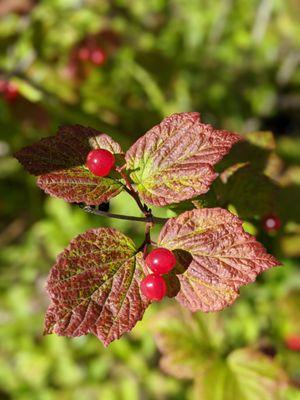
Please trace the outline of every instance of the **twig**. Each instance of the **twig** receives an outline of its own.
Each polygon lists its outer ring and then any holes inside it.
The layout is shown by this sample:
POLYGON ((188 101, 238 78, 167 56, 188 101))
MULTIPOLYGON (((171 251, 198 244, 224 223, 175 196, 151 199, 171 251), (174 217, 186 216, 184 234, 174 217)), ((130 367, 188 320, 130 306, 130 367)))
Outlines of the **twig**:
POLYGON ((130 179, 124 170, 124 166, 122 167, 120 167, 116 168, 116 171, 120 173, 120 174, 124 180, 126 185, 124 188, 129 195, 135 200, 138 206, 145 216, 147 216, 149 211, 145 204, 143 205, 140 199, 138 194, 133 187, 131 183, 130 179))
POLYGON ((151 222, 163 224, 169 219, 166 218, 161 218, 150 215, 147 217, 139 217, 116 214, 104 211, 94 209, 93 207, 89 206, 85 206, 81 208, 86 212, 93 214, 107 217, 112 218, 124 220, 135 221, 147 223, 151 222))

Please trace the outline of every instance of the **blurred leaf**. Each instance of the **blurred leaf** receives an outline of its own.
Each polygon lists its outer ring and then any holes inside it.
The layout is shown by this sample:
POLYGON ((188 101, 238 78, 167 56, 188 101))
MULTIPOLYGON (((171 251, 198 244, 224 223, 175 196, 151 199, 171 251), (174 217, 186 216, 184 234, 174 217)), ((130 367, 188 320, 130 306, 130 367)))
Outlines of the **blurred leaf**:
POLYGON ((262 173, 256 170, 251 166, 244 166, 239 169, 229 177, 227 182, 220 189, 220 195, 225 203, 226 204, 232 204, 235 208, 239 216, 246 219, 249 218, 261 217, 269 213, 274 209, 276 202, 276 196, 279 189, 272 180, 262 173))
POLYGON ((274 150, 276 146, 276 144, 274 136, 272 132, 266 131, 259 131, 257 132, 253 132, 245 134, 245 139, 246 137, 247 141, 253 144, 258 147, 268 150, 274 150))
POLYGON ((220 317, 215 314, 208 315, 204 315, 200 313, 192 314, 188 311, 180 307, 172 306, 157 315, 154 327, 155 340, 162 355, 160 362, 161 368, 167 373, 179 378, 193 378, 196 370, 210 362, 216 357, 216 346, 220 345, 220 340, 222 336, 222 327, 220 317))
POLYGON ((283 399, 283 395, 287 385, 287 378, 284 372, 275 361, 254 350, 245 348, 233 351, 225 360, 221 360, 213 361, 205 368, 200 369, 196 377, 195 395, 196 399, 215 400, 231 399, 248 400, 262 400, 267 399, 274 400, 283 399))

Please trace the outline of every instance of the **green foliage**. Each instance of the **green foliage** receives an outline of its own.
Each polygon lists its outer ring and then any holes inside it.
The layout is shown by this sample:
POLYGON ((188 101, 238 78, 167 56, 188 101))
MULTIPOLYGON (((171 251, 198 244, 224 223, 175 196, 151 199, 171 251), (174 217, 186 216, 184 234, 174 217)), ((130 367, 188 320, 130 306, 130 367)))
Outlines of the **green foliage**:
MULTIPOLYGON (((298 94, 300 79, 297 57, 300 42, 299 5, 296 0, 210 1, 202 0, 96 1, 82 2, 75 0, 25 0, 21 2, 0 1, 0 79, 9 79, 18 85, 21 95, 13 104, 0 99, 0 274, 0 342, 0 397, 27 400, 86 399, 204 399, 192 389, 191 380, 180 379, 164 374, 158 365, 160 357, 151 334, 159 306, 148 309, 142 322, 138 324, 132 335, 112 344, 106 352, 92 336, 72 339, 41 335, 42 317, 47 307, 44 286, 46 276, 57 255, 77 233, 102 225, 122 230, 138 243, 142 241, 142 226, 125 221, 107 220, 86 214, 76 206, 44 197, 36 187, 34 180, 25 174, 11 156, 13 152, 55 132, 58 125, 77 123, 93 127, 113 136, 125 148, 164 116, 181 111, 201 111, 203 122, 214 123, 216 127, 243 132, 264 130, 270 120, 276 139, 276 154, 264 135, 256 134, 261 140, 250 140, 251 145, 237 147, 236 156, 215 168, 221 174, 212 190, 197 200, 201 207, 226 206, 247 220, 247 229, 255 232, 271 253, 284 258, 284 267, 267 273, 254 284, 242 289, 242 295, 231 310, 222 311, 222 322, 214 321, 215 315, 187 314, 189 324, 183 332, 180 317, 175 321, 167 320, 174 335, 174 347, 178 342, 176 361, 192 353, 194 366, 204 360, 201 351, 220 355, 220 369, 211 377, 212 386, 228 372, 227 355, 244 347, 270 354, 276 352, 276 364, 288 374, 290 381, 299 385, 299 354, 287 349, 284 338, 289 334, 299 334, 299 308, 293 300, 299 289, 300 224, 299 121, 298 94), (95 36, 108 55, 107 63, 100 67, 83 66, 73 74, 71 54, 87 36, 95 36), (261 230, 260 216, 271 204, 284 223, 278 234, 266 234, 261 230), (240 177, 250 169, 249 164, 236 169, 225 183, 223 173, 234 164, 250 161, 255 171, 255 186, 249 187, 240 177), (270 181, 277 184, 275 196, 259 183, 270 181), (248 195, 243 199, 231 193, 243 193, 245 185, 248 195), (183 343, 190 339, 194 346, 186 349, 183 343), (10 4, 22 3, 19 9, 10 4), (209 332, 209 341, 205 335, 205 327, 209 332), (288 135, 278 137, 283 130, 288 135)), ((111 201, 111 212, 137 215, 137 208, 129 202, 127 193, 122 193, 111 201)), ((285 390, 284 400, 297 400, 300 396, 296 385, 285 390)), ((155 214, 163 217, 177 215, 177 206, 155 214)), ((182 376, 190 377, 189 366, 176 368, 182 376)), ((229 400, 235 396, 227 392, 229 400)))

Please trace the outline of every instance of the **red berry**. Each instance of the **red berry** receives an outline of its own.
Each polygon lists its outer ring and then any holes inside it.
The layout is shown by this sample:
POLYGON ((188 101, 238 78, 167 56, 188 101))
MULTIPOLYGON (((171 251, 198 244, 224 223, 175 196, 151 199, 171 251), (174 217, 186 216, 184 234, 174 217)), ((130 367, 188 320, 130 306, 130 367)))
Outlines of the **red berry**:
POLYGON ((173 268, 176 264, 176 259, 173 253, 169 250, 165 248, 156 248, 150 252, 146 258, 146 264, 154 273, 159 274, 165 274, 172 270, 173 268))
POLYGON ((8 102, 14 101, 19 95, 19 91, 17 86, 14 83, 7 81, 0 80, 0 91, 2 94, 5 100, 8 102))
POLYGON ((87 61, 90 57, 91 55, 90 49, 87 48, 87 47, 83 47, 79 49, 78 54, 78 58, 83 61, 87 61))
POLYGON ((150 274, 143 279, 141 283, 141 290, 144 296, 153 301, 159 301, 165 296, 167 289, 167 287, 163 277, 154 274, 150 274))
POLYGON ((100 48, 93 49, 90 55, 90 60, 96 65, 101 65, 105 63, 106 59, 106 54, 104 50, 100 48))
POLYGON ((267 232, 273 232, 278 231, 281 226, 281 221, 277 215, 273 214, 269 214, 264 217, 262 221, 263 227, 263 229, 267 232))
POLYGON ((293 351, 300 351, 300 336, 296 335, 290 335, 285 338, 285 343, 288 349, 292 350, 293 351))
POLYGON ((96 149, 90 151, 87 157, 86 163, 88 168, 94 175, 103 177, 108 175, 113 167, 115 163, 115 158, 113 154, 107 150, 103 149, 96 149))
POLYGON ((3 94, 7 85, 7 82, 4 80, 0 79, 0 93, 3 94))

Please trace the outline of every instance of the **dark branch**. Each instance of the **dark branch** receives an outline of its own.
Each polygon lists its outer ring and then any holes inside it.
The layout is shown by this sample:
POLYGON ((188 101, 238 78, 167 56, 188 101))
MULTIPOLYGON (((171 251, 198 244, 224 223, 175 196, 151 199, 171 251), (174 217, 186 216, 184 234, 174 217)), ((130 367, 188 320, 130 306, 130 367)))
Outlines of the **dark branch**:
POLYGON ((151 222, 163 224, 168 220, 167 218, 163 218, 155 217, 151 215, 148 216, 150 217, 139 217, 122 215, 118 214, 114 214, 109 212, 98 210, 90 206, 83 206, 85 207, 80 207, 86 212, 91 213, 97 215, 105 216, 106 217, 120 219, 125 220, 142 222, 147 223, 151 222))

